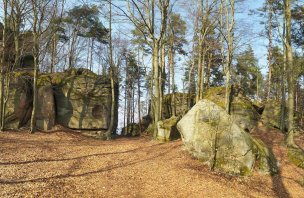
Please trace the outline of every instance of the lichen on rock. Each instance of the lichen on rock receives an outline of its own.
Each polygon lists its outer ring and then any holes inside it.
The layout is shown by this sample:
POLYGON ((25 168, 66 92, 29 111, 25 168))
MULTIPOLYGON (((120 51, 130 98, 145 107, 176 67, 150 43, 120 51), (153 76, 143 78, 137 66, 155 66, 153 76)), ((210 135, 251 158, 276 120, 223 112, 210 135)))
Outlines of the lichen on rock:
POLYGON ((304 152, 299 148, 288 147, 288 157, 291 162, 295 165, 301 168, 304 168, 304 152))
POLYGON ((179 119, 178 117, 174 116, 171 117, 171 118, 159 121, 158 121, 157 125, 158 131, 157 138, 158 140, 166 142, 171 140, 176 139, 180 136, 176 128, 176 125, 179 119))
POLYGON ((234 118, 226 113, 224 109, 209 100, 201 100, 177 123, 177 128, 181 134, 182 139, 188 151, 193 154, 196 158, 205 163, 212 169, 219 170, 230 174, 247 175, 251 173, 256 164, 259 171, 267 173, 273 173, 277 172, 276 163, 270 150, 259 140, 253 138, 236 124, 236 122, 234 118))
MULTIPOLYGON (((231 114, 234 118, 236 124, 243 129, 248 132, 250 132, 253 128, 257 126, 258 121, 260 120, 260 116, 259 114, 254 107, 253 103, 244 95, 242 91, 234 87, 233 92, 233 97, 231 103, 231 114)), ((206 92, 204 96, 204 99, 210 100, 219 106, 223 108, 225 108, 225 87, 210 87, 206 92)))
POLYGON ((6 105, 5 116, 4 120, 6 129, 18 129, 26 125, 31 118, 32 104, 32 77, 26 72, 19 72, 17 73, 12 73, 10 77, 9 88, 8 95, 6 96, 7 100, 6 105))
POLYGON ((66 127, 74 129, 107 129, 108 127, 110 117, 111 97, 111 87, 109 83, 103 78, 95 74, 84 69, 77 70, 71 70, 69 76, 64 77, 61 83, 57 84, 55 87, 55 96, 57 112, 57 122, 61 124, 66 127))

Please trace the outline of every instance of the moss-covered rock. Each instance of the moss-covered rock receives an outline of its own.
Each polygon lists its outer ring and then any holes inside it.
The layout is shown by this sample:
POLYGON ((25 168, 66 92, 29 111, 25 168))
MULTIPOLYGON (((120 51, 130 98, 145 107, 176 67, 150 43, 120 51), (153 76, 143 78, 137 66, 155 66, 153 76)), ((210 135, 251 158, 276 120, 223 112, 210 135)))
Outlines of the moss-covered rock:
POLYGON ((71 74, 65 76, 61 83, 55 85, 56 115, 56 119, 58 123, 66 127, 74 129, 107 129, 109 122, 110 118, 111 102, 111 87, 108 80, 84 69, 70 71, 71 74))
MULTIPOLYGON (((51 129, 55 124, 55 120, 60 124, 66 127, 77 129, 107 129, 110 117, 111 99, 111 87, 107 78, 103 78, 86 69, 70 69, 65 72, 48 74, 40 74, 37 79, 38 93, 36 115, 36 125, 38 129, 46 131, 51 129), (53 89, 55 87, 55 94, 53 89)), ((17 129, 28 124, 31 117, 33 97, 33 71, 17 71, 10 74, 11 79, 6 106, 5 121, 5 127, 9 129, 17 129)))
POLYGON ((247 175, 251 173, 256 163, 258 170, 264 173, 273 173, 277 172, 276 162, 270 150, 269 151, 262 141, 252 138, 249 133, 247 133, 239 127, 233 116, 228 115, 223 108, 208 100, 201 100, 177 123, 177 128, 181 134, 182 139, 188 151, 201 161, 207 164, 213 169, 219 170, 230 174, 247 175))
POLYGON ((301 149, 297 148, 288 147, 288 157, 291 162, 297 166, 301 168, 304 168, 304 153, 301 149))
POLYGON ((28 73, 24 72, 17 72, 11 74, 9 86, 9 90, 5 92, 6 101, 5 118, 5 129, 17 129, 27 124, 31 117, 32 107, 32 77, 28 73), (6 94, 8 92, 8 97, 6 94))
POLYGON ((53 89, 50 75, 49 75, 43 74, 45 75, 40 75, 37 82, 38 88, 37 113, 36 111, 36 127, 41 130, 43 131, 47 131, 53 128, 55 124, 55 105, 53 89))
POLYGON ((254 153, 256 153, 257 164, 256 165, 257 168, 260 172, 265 173, 273 174, 277 173, 278 169, 277 164, 277 160, 276 160, 274 155, 271 150, 270 151, 264 143, 264 142, 259 139, 251 137, 253 144, 254 153))
POLYGON ((154 130, 154 124, 152 123, 150 123, 144 131, 145 134, 149 136, 153 136, 154 130))
POLYGON ((176 139, 180 136, 176 128, 176 125, 179 119, 177 119, 179 118, 174 116, 168 119, 162 120, 157 123, 158 131, 157 138, 158 140, 166 142, 171 140, 176 139))
POLYGON ((219 106, 223 108, 225 108, 225 87, 212 87, 208 89, 204 94, 204 99, 205 99, 209 100, 213 102, 219 106))
MULTIPOLYGON (((257 124, 260 118, 259 114, 256 110, 253 103, 245 96, 241 90, 235 88, 233 91, 233 95, 231 105, 231 115, 232 115, 234 119, 236 124, 237 124, 243 129, 248 132, 252 130, 257 124)), ((225 87, 212 87, 207 90, 204 96, 204 98, 213 102, 219 106, 223 108, 225 108, 225 87)))

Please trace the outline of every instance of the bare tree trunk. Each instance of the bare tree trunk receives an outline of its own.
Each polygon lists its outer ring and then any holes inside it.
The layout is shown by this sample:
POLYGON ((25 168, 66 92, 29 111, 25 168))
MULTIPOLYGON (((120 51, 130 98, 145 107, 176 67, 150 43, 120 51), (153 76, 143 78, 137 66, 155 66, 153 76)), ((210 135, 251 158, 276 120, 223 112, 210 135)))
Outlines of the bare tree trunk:
POLYGON ((38 14, 37 2, 33 0, 32 0, 33 16, 33 45, 34 65, 34 70, 33 89, 33 105, 31 118, 30 127, 30 132, 33 133, 36 131, 36 118, 37 100, 37 94, 38 90, 37 85, 38 72, 39 62, 39 42, 38 37, 39 31, 37 25, 38 27, 38 14))
POLYGON ((203 48, 202 53, 203 53, 202 57, 201 74, 201 82, 200 87, 199 100, 203 99, 204 86, 205 76, 205 56, 206 50, 207 49, 203 48))
POLYGON ((168 94, 171 94, 171 64, 172 60, 171 62, 172 57, 171 56, 171 52, 169 52, 168 55, 168 65, 167 70, 168 70, 167 74, 168 84, 168 94))
POLYGON ((90 58, 89 60, 90 56, 90 46, 91 48, 90 41, 92 39, 88 38, 87 47, 87 58, 86 62, 87 66, 86 65, 87 69, 90 69, 90 65, 89 62, 90 58))
POLYGON ((140 83, 141 77, 140 62, 140 50, 138 47, 138 58, 137 65, 138 67, 137 71, 138 71, 137 75, 137 79, 138 95, 138 117, 139 129, 140 133, 142 132, 141 123, 141 103, 140 105, 141 99, 141 87, 140 83))
POLYGON ((128 85, 128 67, 127 69, 128 63, 127 59, 125 56, 126 60, 126 69, 125 73, 126 71, 125 80, 125 87, 124 102, 124 127, 128 126, 125 124, 128 124, 127 119, 127 115, 126 115, 128 111, 127 106, 128 105, 127 102, 127 97, 128 93, 127 95, 128 85))
POLYGON ((4 86, 5 68, 4 64, 5 65, 6 39, 7 20, 7 10, 8 4, 7 0, 3 0, 4 17, 2 41, 2 49, 1 60, 0 67, 1 65, 0 84, 0 105, 1 103, 0 110, 0 131, 4 131, 4 126, 5 112, 3 111, 4 107, 4 86))
POLYGON ((56 35, 54 35, 52 41, 52 47, 51 58, 50 73, 53 73, 55 70, 56 57, 57 53, 57 40, 56 35))
POLYGON ((75 49, 74 50, 75 46, 77 33, 75 29, 72 34, 72 40, 70 44, 70 47, 68 57, 68 69, 70 69, 73 67, 73 63, 75 56, 74 58, 75 53, 74 55, 75 51, 74 53, 75 49))
POLYGON ((175 68, 174 59, 174 51, 173 46, 171 46, 171 50, 170 51, 171 55, 170 62, 171 60, 170 66, 171 64, 172 76, 172 96, 171 100, 172 112, 172 116, 176 116, 176 107, 175 92, 175 70, 174 66, 175 68))
POLYGON ((206 74, 206 89, 208 89, 210 85, 211 68, 212 60, 213 56, 212 52, 209 52, 208 58, 208 62, 206 74))
POLYGON ((268 16, 268 25, 267 29, 268 45, 268 81, 267 98, 268 101, 270 98, 272 82, 272 58, 273 60, 272 53, 273 48, 272 45, 272 40, 273 34, 272 36, 273 18, 273 2, 269 0, 267 0, 268 16))
MULTIPOLYGON (((283 37, 284 41, 283 54, 283 68, 281 68, 281 109, 280 126, 280 130, 283 132, 285 132, 286 124, 285 126, 286 108, 286 86, 285 88, 286 77, 285 79, 287 65, 286 49, 286 44, 285 46, 286 40, 286 21, 284 17, 283 22, 283 37)), ((277 99, 279 94, 277 92, 279 91, 276 91, 276 97, 277 99)), ((278 86, 279 87, 276 82, 276 90, 278 86)))
POLYGON ((93 59, 94 45, 94 38, 92 38, 90 50, 90 70, 93 71, 93 59))
POLYGON ((203 49, 202 45, 203 45, 201 36, 200 35, 199 42, 199 52, 198 63, 197 67, 198 66, 197 83, 197 90, 196 99, 196 103, 200 100, 201 92, 201 85, 203 69, 202 68, 202 47, 203 49))
POLYGON ((158 42, 154 42, 152 57, 153 61, 154 74, 153 79, 154 83, 153 96, 152 94, 153 105, 152 110, 153 108, 154 116, 154 132, 153 137, 156 138, 157 136, 157 123, 160 119, 161 118, 160 113, 160 99, 159 80, 159 76, 160 78, 159 72, 159 55, 159 44, 158 42))
POLYGON ((294 121, 294 85, 295 85, 294 81, 293 60, 293 56, 291 38, 291 4, 290 0, 285 0, 284 3, 284 10, 286 21, 286 41, 285 46, 286 44, 287 72, 288 92, 288 133, 286 141, 288 146, 295 146, 294 137, 295 126, 294 121))
POLYGON ((255 72, 257 72, 256 75, 257 76, 256 83, 256 97, 258 101, 259 99, 259 77, 258 70, 255 72))
POLYGON ((163 119, 163 112, 162 114, 163 106, 164 89, 165 87, 165 45, 163 40, 162 39, 160 46, 160 76, 159 80, 160 98, 160 108, 159 106, 160 112, 160 119, 163 119))
POLYGON ((110 15, 109 20, 109 35, 110 33, 109 40, 109 53, 110 59, 110 74, 111 92, 111 110, 110 123, 108 128, 106 132, 106 136, 107 140, 109 140, 111 139, 111 135, 114 130, 115 120, 115 105, 116 101, 115 96, 115 90, 114 71, 113 57, 112 40, 112 0, 109 0, 110 13, 108 14, 110 15))
POLYGON ((234 0, 226 0, 225 11, 226 9, 226 18, 227 38, 227 42, 228 48, 226 58, 226 66, 225 70, 226 76, 226 92, 225 101, 226 111, 229 115, 230 114, 231 102, 231 93, 232 89, 231 82, 231 70, 232 60, 234 51, 234 45, 233 47, 234 41, 234 2, 235 4, 234 0))
POLYGON ((135 123, 135 86, 134 88, 135 84, 134 82, 132 85, 133 89, 132 87, 132 123, 135 123))

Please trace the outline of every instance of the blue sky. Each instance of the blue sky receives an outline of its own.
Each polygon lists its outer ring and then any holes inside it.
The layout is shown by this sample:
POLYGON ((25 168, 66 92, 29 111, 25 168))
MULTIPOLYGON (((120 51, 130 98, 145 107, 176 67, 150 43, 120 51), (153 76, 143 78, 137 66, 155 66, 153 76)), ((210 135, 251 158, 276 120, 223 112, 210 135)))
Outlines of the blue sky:
MULTIPOLYGON (((237 11, 236 16, 236 24, 237 28, 245 32, 242 36, 241 44, 242 42, 242 47, 237 49, 239 51, 243 50, 243 48, 247 48, 243 44, 249 44, 253 47, 257 60, 258 58, 259 65, 262 69, 263 74, 267 74, 267 41, 265 38, 256 36, 264 29, 264 25, 261 25, 260 22, 262 19, 257 16, 249 15, 250 10, 254 10, 261 7, 265 0, 245 0, 241 3, 236 3, 236 7, 237 11)), ((131 38, 129 32, 133 27, 133 25, 124 21, 125 22, 121 22, 116 23, 113 28, 116 33, 126 38, 131 38)), ((73 0, 69 0, 65 3, 67 7, 72 7, 78 4, 78 5, 84 2, 91 3, 102 2, 100 1, 91 0, 77 1, 73 0)), ((184 16, 188 15, 183 13, 186 10, 179 4, 185 1, 183 0, 175 0, 176 4, 175 11, 176 12, 182 13, 183 17, 184 16)), ((125 1, 123 0, 113 0, 114 4, 123 5, 125 1)), ((189 27, 188 36, 191 36, 191 25, 188 23, 189 27)), ((180 60, 177 64, 182 66, 183 63, 180 60)), ((198 0, 190 0, 188 2, 189 5, 192 1, 194 2, 198 0)), ((192 20, 188 17, 185 17, 185 20, 192 20)), ((103 21, 107 27, 107 23, 104 18, 103 21)), ((170 1, 174 2, 174 0, 170 1)))

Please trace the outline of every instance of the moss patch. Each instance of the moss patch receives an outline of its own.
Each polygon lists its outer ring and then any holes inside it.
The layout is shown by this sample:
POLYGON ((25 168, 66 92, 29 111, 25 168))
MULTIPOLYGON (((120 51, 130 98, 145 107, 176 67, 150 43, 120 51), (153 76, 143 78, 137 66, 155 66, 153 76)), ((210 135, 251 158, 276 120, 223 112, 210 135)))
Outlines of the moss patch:
POLYGON ((43 74, 44 75, 40 75, 37 80, 37 84, 38 86, 42 86, 51 85, 52 81, 51 83, 51 77, 49 75, 43 74))
POLYGON ((274 155, 266 146, 260 139, 258 139, 251 137, 252 140, 254 144, 254 152, 256 155, 257 160, 257 164, 256 164, 258 169, 263 172, 268 172, 272 175, 277 173, 278 171, 277 162, 274 156, 274 155))
POLYGON ((174 116, 170 118, 162 121, 162 127, 165 129, 169 130, 174 126, 177 124, 178 120, 178 118, 174 116))
POLYGON ((304 186, 304 178, 303 178, 296 183, 299 183, 303 188, 304 186))
POLYGON ((148 135, 151 136, 153 135, 155 127, 153 123, 150 123, 144 132, 148 135))
POLYGON ((297 166, 301 168, 304 168, 304 154, 302 150, 298 148, 296 148, 288 147, 288 157, 291 162, 297 166))
POLYGON ((213 102, 219 106, 225 109, 225 87, 213 87, 211 88, 210 88, 205 92, 204 99, 207 99, 213 102))

